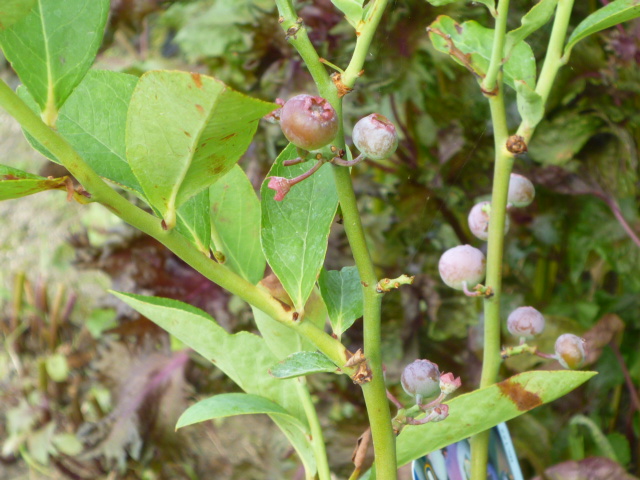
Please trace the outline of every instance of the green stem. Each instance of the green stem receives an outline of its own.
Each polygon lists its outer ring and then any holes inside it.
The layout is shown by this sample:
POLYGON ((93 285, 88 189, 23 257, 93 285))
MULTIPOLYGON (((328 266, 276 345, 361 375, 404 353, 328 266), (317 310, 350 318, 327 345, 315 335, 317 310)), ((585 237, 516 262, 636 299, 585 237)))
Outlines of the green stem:
POLYGON ((505 37, 506 39, 506 28, 509 5, 509 0, 500 0, 498 4, 496 21, 490 63, 485 77, 482 83, 482 90, 485 92, 494 92, 496 87, 501 88, 498 84, 498 75, 503 64, 505 37))
MULTIPOLYGON (((495 383, 501 362, 500 351, 500 299, 502 287, 502 266, 504 242, 504 230, 509 180, 513 162, 513 155, 505 149, 508 134, 501 78, 498 80, 498 94, 489 98, 490 107, 494 131, 495 158, 492 195, 491 200, 491 219, 489 226, 486 285, 492 289, 493 295, 484 301, 484 343, 483 362, 480 389, 495 383)), ((481 480, 486 478, 489 436, 489 430, 472 437, 471 444, 472 480, 481 480)))
MULTIPOLYGON (((573 7, 574 0, 559 0, 545 58, 543 64, 536 86, 535 90, 542 98, 544 105, 547 101, 552 87, 555 81, 559 69, 566 63, 567 59, 563 57, 563 50, 567 31, 573 7)), ((518 130, 517 134, 523 137, 527 144, 534 133, 534 128, 527 128, 523 121, 518 130)))
MULTIPOLYGON (((347 360, 344 346, 321 329, 309 322, 297 321, 294 310, 285 308, 278 300, 225 267, 208 258, 181 235, 174 230, 163 230, 159 219, 137 207, 118 194, 103 181, 68 143, 53 130, 45 125, 41 120, 15 93, 6 83, 0 81, 0 105, 21 124, 24 129, 61 161, 91 195, 93 201, 99 202, 116 215, 129 224, 159 241, 184 261, 207 278, 232 293, 258 308, 276 320, 292 328, 307 338, 320 350, 338 365, 344 365, 347 360)), ((345 373, 355 373, 354 369, 342 368, 345 373)))
MULTIPOLYGON (((395 441, 384 381, 381 356, 381 295, 376 291, 377 277, 366 241, 354 192, 349 168, 334 166, 333 171, 346 233, 363 286, 364 313, 363 317, 364 329, 364 349, 367 362, 372 373, 372 380, 361 385, 367 408, 375 454, 377 477, 387 480, 395 480, 397 476, 395 441)), ((303 27, 298 32, 297 39, 289 39, 305 62, 317 85, 320 94, 330 102, 335 109, 339 120, 339 131, 334 143, 340 148, 344 147, 342 103, 335 86, 329 77, 303 27)), ((342 78, 343 85, 351 88, 359 75, 386 4, 388 0, 373 0, 366 19, 358 25, 358 38, 353 56, 342 78)), ((285 31, 296 23, 297 17, 290 0, 276 0, 279 12, 283 19, 282 25, 285 31)))
POLYGON ((328 100, 335 88, 324 65, 320 60, 318 53, 309 39, 305 25, 298 22, 298 17, 292 4, 291 0, 276 0, 277 8, 282 21, 281 25, 286 33, 292 28, 297 30, 295 34, 289 37, 289 41, 300 55, 302 58, 318 88, 320 96, 328 100))
POLYGON ((310 427, 312 440, 311 439, 312 446, 316 460, 319 480, 331 480, 331 476, 322 428, 320 424, 318 416, 309 391, 305 377, 297 377, 296 388, 298 392, 298 396, 302 404, 308 422, 310 427))
POLYGON ((366 16, 357 26, 356 32, 357 34, 356 46, 349 64, 341 78, 344 85, 349 88, 353 87, 363 68, 367 56, 369 52, 369 48, 387 4, 387 0, 376 0, 368 9, 366 16))

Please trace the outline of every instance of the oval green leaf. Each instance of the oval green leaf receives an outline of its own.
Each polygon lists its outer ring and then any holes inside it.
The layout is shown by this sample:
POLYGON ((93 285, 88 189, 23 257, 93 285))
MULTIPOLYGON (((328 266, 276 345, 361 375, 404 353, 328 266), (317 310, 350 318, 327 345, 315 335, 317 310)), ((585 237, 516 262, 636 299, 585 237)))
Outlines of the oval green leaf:
POLYGON ((548 22, 553 15, 558 0, 540 0, 521 18, 521 26, 507 33, 505 44, 505 57, 509 57, 515 45, 524 40, 531 34, 536 31, 548 22))
POLYGON ((261 216, 260 203, 251 183, 242 169, 237 164, 223 177, 209 188, 211 210, 210 214, 214 248, 225 255, 225 265, 251 283, 256 284, 262 279, 265 270, 266 260, 262 251, 260 241, 260 220, 261 216))
POLYGON ((363 315, 363 292, 360 277, 356 266, 348 266, 339 271, 330 271, 322 270, 318 279, 318 284, 327 308, 333 331, 339 338, 355 321, 363 315))
POLYGON ((256 130, 259 120, 278 106, 274 104, 251 98, 234 91, 214 78, 193 73, 174 71, 150 71, 140 78, 131 99, 127 118, 126 137, 126 150, 129 163, 151 205, 158 210, 168 228, 175 226, 176 210, 190 198, 211 185, 231 170, 248 146, 256 130))
POLYGON ((306 433, 306 429, 298 420, 279 405, 268 399, 258 395, 239 393, 227 393, 214 396, 198 402, 187 409, 179 418, 176 425, 176 430, 186 426, 214 419, 239 415, 260 414, 264 414, 282 416, 288 417, 291 422, 298 424, 301 432, 306 433))
POLYGON ((282 201, 274 200, 274 190, 267 187, 270 176, 292 178, 305 172, 313 166, 315 160, 301 164, 284 167, 282 163, 286 160, 296 159, 297 155, 295 146, 289 144, 278 157, 261 188, 262 208, 262 247, 268 262, 292 300, 295 307, 301 312, 315 284, 326 254, 329 231, 339 203, 330 164, 325 164, 310 177, 294 186, 282 201))
POLYGON ((269 373, 275 378, 284 379, 307 375, 315 373, 335 373, 338 369, 334 363, 330 359, 320 352, 298 352, 289 356, 269 369, 269 373))
POLYGON ((564 59, 568 58, 572 49, 576 43, 590 35, 611 27, 623 22, 631 20, 640 16, 640 3, 636 0, 614 0, 614 1, 596 11, 583 20, 576 28, 570 36, 565 48, 564 59))
POLYGON ((26 16, 6 30, 0 32, 0 45, 21 80, 27 87, 42 111, 46 123, 54 125, 57 112, 88 71, 101 44, 110 4, 109 0, 37 0, 33 8, 26 16))

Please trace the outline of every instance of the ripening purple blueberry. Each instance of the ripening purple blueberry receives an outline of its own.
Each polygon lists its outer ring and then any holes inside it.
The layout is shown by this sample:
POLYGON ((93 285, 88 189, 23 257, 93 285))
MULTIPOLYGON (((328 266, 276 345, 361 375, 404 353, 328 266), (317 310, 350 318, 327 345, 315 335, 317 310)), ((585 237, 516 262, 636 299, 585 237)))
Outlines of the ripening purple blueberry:
POLYGON ((296 146, 305 150, 316 150, 330 143, 335 137, 338 131, 338 119, 335 111, 329 102, 322 97, 302 94, 289 99, 282 108, 279 115, 281 128, 286 138, 296 146))
POLYGON ((398 145, 398 137, 396 129, 393 123, 381 114, 373 113, 359 120, 354 127, 352 135, 354 144, 363 155, 372 160, 382 160, 390 157, 395 151, 398 145))
POLYGON ((586 356, 585 343, 584 339, 572 334, 563 334, 558 337, 555 344, 555 351, 557 359, 563 367, 570 369, 575 369, 580 367, 583 363, 586 356))
POLYGON ((513 336, 521 338, 532 338, 542 332, 545 326, 545 318, 539 311, 534 308, 529 306, 520 307, 511 312, 507 320, 507 326, 508 330, 513 336))
MULTIPOLYGON (((486 201, 477 204, 472 208, 468 216, 468 223, 471 233, 479 239, 484 241, 488 240, 488 235, 490 215, 490 202, 486 201)), ((504 234, 508 233, 510 222, 508 214, 505 218, 504 234)))
POLYGON ((480 250, 469 245, 462 245, 447 250, 440 258, 438 267, 440 275, 445 284, 457 290, 464 290, 465 286, 469 289, 471 289, 484 280, 486 269, 486 260, 484 255, 480 250))
POLYGON ((440 371, 436 364, 425 359, 419 359, 406 366, 401 376, 401 384, 406 393, 415 397, 417 404, 420 404, 424 398, 428 398, 440 393, 440 371))
POLYGON ((508 190, 508 203, 516 207, 525 207, 529 205, 533 202, 535 195, 535 188, 531 181, 522 175, 511 173, 508 190))

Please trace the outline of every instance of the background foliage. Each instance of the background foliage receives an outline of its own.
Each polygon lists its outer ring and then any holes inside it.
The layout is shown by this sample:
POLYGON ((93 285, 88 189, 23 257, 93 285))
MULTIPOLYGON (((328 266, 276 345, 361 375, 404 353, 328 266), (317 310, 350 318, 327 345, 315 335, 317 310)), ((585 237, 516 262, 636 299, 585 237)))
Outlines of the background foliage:
MULTIPOLYGON (((533 305, 545 314, 548 326, 540 343, 550 349, 557 334, 567 331, 582 333, 590 342, 589 367, 602 373, 561 401, 518 418, 509 425, 525 471, 530 477, 559 462, 606 455, 630 472, 640 475, 640 293, 640 250, 615 217, 619 211, 634 232, 640 232, 638 145, 640 138, 640 23, 636 21, 591 37, 575 46, 569 66, 561 70, 548 105, 548 114, 531 142, 529 154, 515 166, 536 184, 536 202, 525 210, 513 211, 505 248, 504 313, 519 305, 533 305)), ((417 276, 413 285, 383 299, 384 356, 388 381, 397 395, 400 368, 415 357, 432 359, 444 370, 461 375, 470 390, 479 379, 481 304, 447 289, 438 279, 437 262, 442 250, 461 243, 475 243, 466 226, 467 211, 490 194, 493 147, 487 104, 468 72, 434 49, 424 29, 441 13, 492 24, 484 5, 463 2, 436 9, 421 0, 392 3, 376 35, 363 77, 344 103, 348 123, 376 110, 399 125, 402 138, 397 154, 386 162, 369 162, 354 169, 356 191, 376 265, 389 278, 405 273, 417 276)), ((92 311, 71 311, 65 324, 53 333, 45 333, 56 297, 35 280, 48 272, 28 272, 24 316, 31 335, 14 339, 16 348, 2 352, 2 437, 21 442, 31 465, 46 464, 59 475, 97 475, 111 460, 121 465, 127 478, 204 478, 212 468, 228 478, 294 478, 283 442, 261 447, 274 449, 278 461, 265 466, 263 450, 228 463, 194 440, 180 444, 168 434, 159 441, 150 433, 162 426, 163 397, 178 414, 188 395, 201 397, 235 388, 193 357, 190 363, 175 359, 163 336, 148 323, 97 304, 92 311), (74 445, 53 447, 52 422, 71 431, 89 421, 104 429, 92 452, 103 465, 80 473, 64 456, 74 445), (155 374, 142 368, 146 364, 175 373, 174 389, 152 397, 143 389, 129 397, 121 390, 132 378, 104 375, 121 357, 95 351, 100 345, 108 351, 126 351, 138 382, 155 374), (128 423, 124 406, 156 405, 155 415, 128 423), (9 366, 14 350, 24 366, 22 375, 13 375, 9 366), (121 430, 104 426, 100 418, 115 419, 121 430), (51 378, 50 385, 37 384, 44 368, 51 378), (50 349, 43 357, 39 347, 49 342, 50 349), (113 431, 127 433, 119 444, 113 431), (83 375, 98 375, 88 382, 83 375)), ((106 39, 100 50, 97 67, 137 76, 156 68, 174 68, 211 74, 241 92, 268 101, 314 90, 310 76, 280 31, 272 0, 196 0, 190 1, 122 0, 112 3, 106 39)), ((154 243, 122 229, 107 242, 83 231, 73 238, 78 267, 100 268, 110 276, 113 287, 185 300, 205 309, 231 332, 252 327, 249 310, 210 285, 154 243)), ((326 417, 330 455, 340 473, 348 472, 350 452, 366 418, 358 390, 342 378, 334 385, 320 374, 310 378, 326 417)), ((353 32, 329 0, 297 3, 320 55, 343 67, 354 46, 353 32)), ((264 123, 241 162, 257 190, 285 142, 278 128, 264 123)), ((338 270, 352 262, 343 231, 338 221, 332 227, 325 269, 338 270)), ((207 437, 207 429, 254 431, 246 422, 235 420, 186 435, 207 437)), ((504 375, 535 367, 536 360, 517 358, 504 363, 504 375)), ((8 283, 17 273, 0 266, 6 275, 5 312, 22 285, 8 283)), ((594 1, 577 4, 574 24, 600 5, 594 1)), ((540 52, 549 32, 546 27, 529 38, 534 52, 540 52)), ((507 92, 511 127, 518 121, 514 92, 507 92)), ((513 6, 511 29, 531 2, 513 6)), ((343 342, 358 347, 358 327, 345 333, 343 342)), ((131 94, 122 75, 122 94, 131 94)), ((4 312, 8 333, 11 315, 4 312)), ((17 458, 2 453, 8 463, 17 458)), ((12 78, 6 66, 2 76, 12 78)))

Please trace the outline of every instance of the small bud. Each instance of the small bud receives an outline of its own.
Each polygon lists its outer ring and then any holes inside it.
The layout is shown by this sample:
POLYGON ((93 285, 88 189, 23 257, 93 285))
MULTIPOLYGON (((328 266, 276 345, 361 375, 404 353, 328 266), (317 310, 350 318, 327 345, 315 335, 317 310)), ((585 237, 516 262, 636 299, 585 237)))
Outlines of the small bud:
POLYGON ((396 151, 398 144, 398 137, 395 126, 385 116, 375 113, 373 113, 359 120, 354 127, 352 135, 353 141, 360 152, 368 158, 375 160, 382 160, 390 157, 396 151))
POLYGON ((461 385, 461 381, 460 377, 455 378, 453 373, 448 373, 441 375, 440 380, 440 384, 439 382, 441 392, 446 395, 449 395, 457 390, 461 385))
POLYGON ((580 367, 583 363, 586 356, 585 343, 584 339, 572 334, 563 334, 556 340, 555 349, 556 357, 562 366, 569 369, 575 369, 580 367))
POLYGON ((443 420, 447 418, 449 414, 449 406, 446 404, 441 404, 435 407, 434 407, 432 411, 427 415, 425 419, 425 423, 428 422, 438 422, 443 420))
POLYGON ((289 179, 282 177, 273 176, 269 178, 268 188, 272 189, 276 191, 276 195, 273 197, 277 201, 282 201, 287 194, 291 190, 291 185, 289 179))
POLYGON ((417 405, 422 403, 422 399, 434 396, 440 392, 440 372, 436 364, 424 359, 419 359, 406 366, 402 374, 401 379, 402 386, 406 393, 415 397, 417 405))
POLYGON ((528 306, 524 307, 520 307, 511 312, 507 320, 507 326, 508 330, 513 336, 521 338, 532 338, 542 332, 545 326, 545 319, 543 315, 533 307, 528 306))
POLYGON ((335 137, 338 131, 338 119, 335 111, 329 102, 321 97, 303 94, 295 96, 286 102, 280 111, 280 124, 285 137, 296 146, 305 150, 316 150, 330 143, 335 137))
POLYGON ((463 290, 465 283, 469 290, 484 280, 486 269, 486 260, 484 255, 480 250, 468 245, 463 245, 452 248, 446 251, 440 258, 438 267, 440 275, 445 284, 457 290, 463 290))
POLYGON ((508 189, 508 203, 516 207, 525 207, 531 204, 535 197, 535 188, 531 181, 522 175, 515 174, 511 174, 508 189))
MULTIPOLYGON (((490 202, 486 201, 477 204, 472 208, 468 216, 468 224, 472 234, 479 239, 484 241, 488 240, 488 236, 490 213, 490 202)), ((505 218, 504 233, 508 233, 510 222, 508 214, 505 218)))

